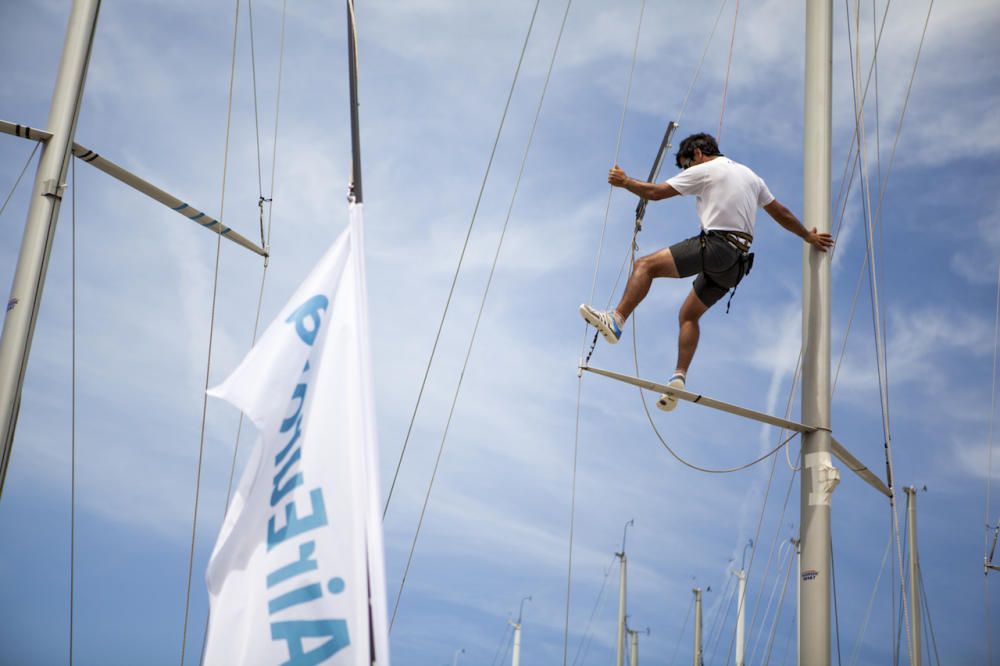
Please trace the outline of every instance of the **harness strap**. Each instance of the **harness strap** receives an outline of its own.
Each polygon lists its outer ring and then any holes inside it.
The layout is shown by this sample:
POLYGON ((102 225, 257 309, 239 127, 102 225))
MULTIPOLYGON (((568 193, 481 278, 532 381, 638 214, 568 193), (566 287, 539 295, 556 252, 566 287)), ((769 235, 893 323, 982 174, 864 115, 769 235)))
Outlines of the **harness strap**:
POLYGON ((726 308, 726 314, 729 313, 731 303, 739 283, 749 274, 752 268, 754 259, 754 253, 749 252, 750 247, 753 239, 752 235, 743 232, 727 230, 723 231, 713 230, 707 231, 703 229, 699 236, 702 265, 702 271, 707 279, 722 288, 712 277, 712 272, 705 269, 704 253, 707 245, 707 237, 712 236, 721 237, 739 253, 736 261, 731 267, 715 273, 722 273, 731 270, 733 266, 739 265, 739 275, 735 283, 731 288, 726 308))

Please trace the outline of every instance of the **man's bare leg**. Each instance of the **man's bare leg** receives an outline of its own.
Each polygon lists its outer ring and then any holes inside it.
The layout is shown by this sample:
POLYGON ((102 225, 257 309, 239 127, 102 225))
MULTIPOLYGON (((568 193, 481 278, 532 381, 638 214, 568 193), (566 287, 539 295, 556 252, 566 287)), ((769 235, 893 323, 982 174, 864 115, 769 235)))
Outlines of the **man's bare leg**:
MULTIPOLYGON (((685 388, 687 372, 694 356, 700 336, 699 319, 709 308, 697 296, 693 289, 680 307, 679 316, 678 354, 676 369, 668 382, 669 386, 681 389, 685 388)), ((676 408, 677 398, 665 393, 657 400, 657 405, 661 410, 669 412, 676 408)))
POLYGON ((696 350, 700 335, 699 319, 709 308, 697 296, 693 289, 683 303, 679 312, 679 323, 678 354, 675 374, 686 375, 696 350))
POLYGON ((678 278, 679 274, 669 248, 665 248, 656 252, 638 259, 628 280, 622 299, 615 309, 615 313, 620 319, 619 325, 624 322, 648 293, 653 279, 663 277, 678 278))

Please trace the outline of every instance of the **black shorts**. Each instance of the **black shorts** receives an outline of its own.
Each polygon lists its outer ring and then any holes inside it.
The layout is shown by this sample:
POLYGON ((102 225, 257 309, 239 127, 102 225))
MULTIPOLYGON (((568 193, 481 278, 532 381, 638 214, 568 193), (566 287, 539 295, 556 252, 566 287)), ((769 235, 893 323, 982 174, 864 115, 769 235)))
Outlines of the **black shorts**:
POLYGON ((722 237, 713 233, 703 236, 694 236, 669 247, 680 277, 697 276, 693 283, 693 291, 706 307, 710 307, 720 300, 727 292, 739 282, 742 270, 740 259, 741 252, 722 237), (702 238, 706 244, 702 249, 702 238))

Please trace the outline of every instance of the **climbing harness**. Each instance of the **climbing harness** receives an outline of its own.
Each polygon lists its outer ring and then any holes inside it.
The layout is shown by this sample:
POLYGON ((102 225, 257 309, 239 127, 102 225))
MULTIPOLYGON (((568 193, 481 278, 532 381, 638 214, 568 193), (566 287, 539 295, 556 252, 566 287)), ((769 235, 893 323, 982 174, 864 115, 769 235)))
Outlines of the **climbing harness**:
POLYGON ((726 307, 726 314, 729 313, 731 303, 739 283, 750 273, 754 260, 754 253, 749 252, 753 239, 752 235, 740 231, 702 230, 699 235, 701 258, 703 269, 702 271, 708 281, 718 287, 729 291, 729 296, 726 307), (711 271, 705 268, 705 252, 708 237, 722 238, 739 254, 734 263, 720 271, 711 271), (734 284, 730 287, 721 284, 711 276, 727 273, 739 265, 739 273, 734 284))

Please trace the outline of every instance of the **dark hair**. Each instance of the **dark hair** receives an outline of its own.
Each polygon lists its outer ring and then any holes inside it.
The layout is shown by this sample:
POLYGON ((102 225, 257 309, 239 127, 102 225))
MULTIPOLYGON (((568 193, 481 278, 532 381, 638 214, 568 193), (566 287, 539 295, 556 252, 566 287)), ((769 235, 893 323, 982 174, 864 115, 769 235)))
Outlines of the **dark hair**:
POLYGON ((695 149, 700 150, 704 156, 722 156, 715 138, 707 133, 698 133, 689 136, 682 140, 676 154, 676 164, 679 169, 681 166, 681 158, 693 159, 695 149))

